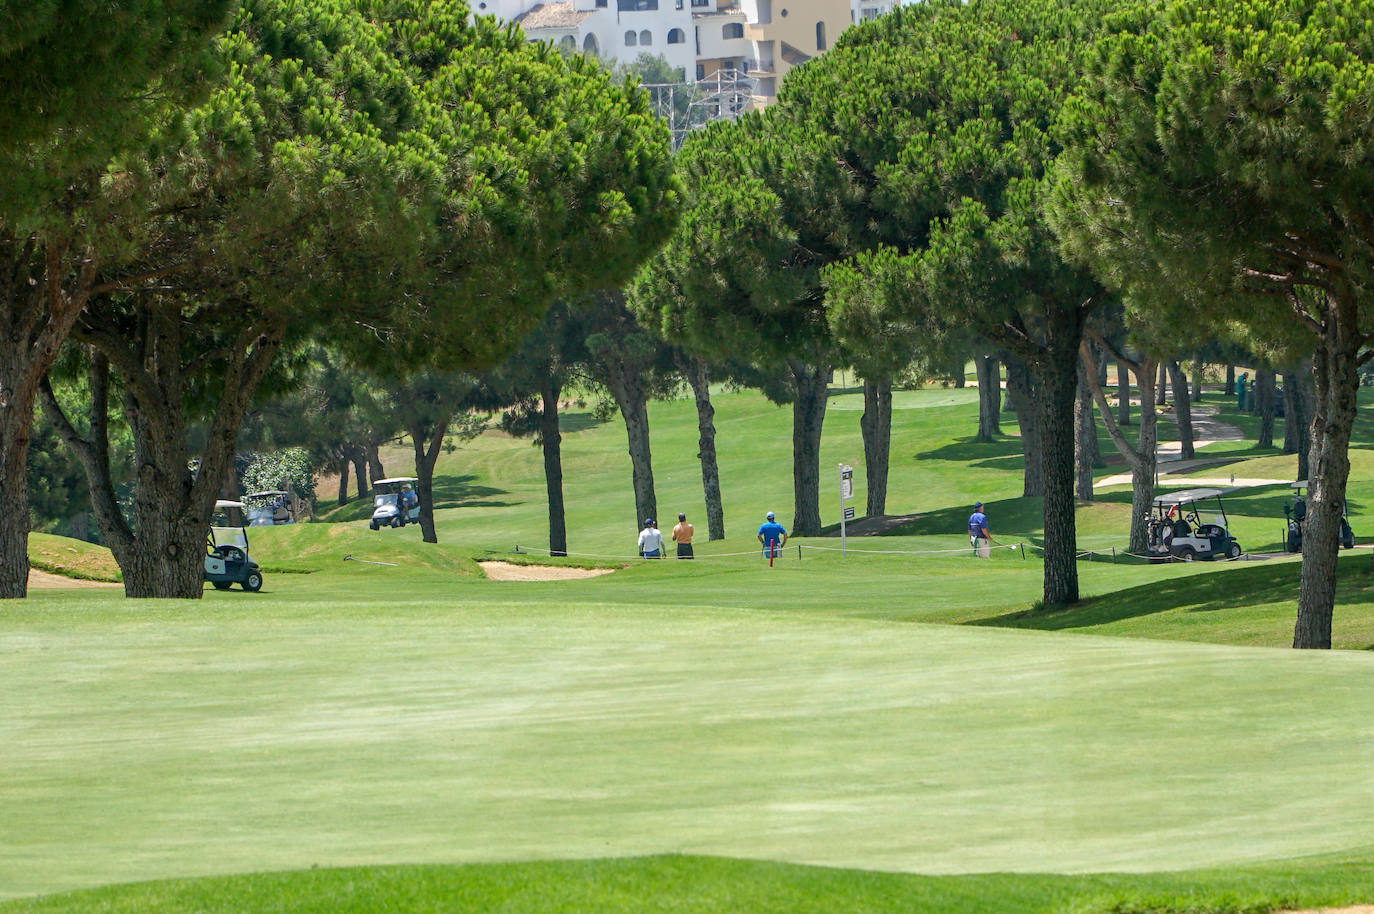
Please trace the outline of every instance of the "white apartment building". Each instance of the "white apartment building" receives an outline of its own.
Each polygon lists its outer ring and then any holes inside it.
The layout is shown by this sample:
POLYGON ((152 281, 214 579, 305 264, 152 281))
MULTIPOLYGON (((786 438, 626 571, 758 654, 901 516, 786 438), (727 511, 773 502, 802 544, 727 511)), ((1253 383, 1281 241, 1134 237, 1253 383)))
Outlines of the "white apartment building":
POLYGON ((719 72, 736 71, 752 81, 754 104, 765 105, 774 100, 782 77, 792 68, 827 50, 848 25, 877 17, 897 6, 901 0, 555 0, 531 4, 530 0, 474 0, 474 12, 517 22, 531 41, 546 41, 564 50, 596 55, 627 64, 643 54, 664 57, 686 82, 710 79, 719 72))

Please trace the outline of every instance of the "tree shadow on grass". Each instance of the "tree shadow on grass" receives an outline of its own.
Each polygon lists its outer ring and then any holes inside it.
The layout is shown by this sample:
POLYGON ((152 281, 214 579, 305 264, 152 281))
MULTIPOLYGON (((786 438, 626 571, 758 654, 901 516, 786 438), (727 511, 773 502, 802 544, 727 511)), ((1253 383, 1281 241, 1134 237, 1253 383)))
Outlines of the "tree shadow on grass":
POLYGON ((471 474, 458 476, 435 476, 433 483, 433 493, 434 509, 438 510, 463 507, 509 507, 521 502, 496 500, 491 497, 507 494, 507 490, 473 484, 477 477, 471 474))
POLYGON ((959 439, 938 448, 913 454, 916 460, 941 460, 968 463, 973 466, 1006 469, 1019 469, 1023 466, 1021 442, 1018 438, 1000 437, 990 442, 980 441, 973 437, 959 439))
MULTIPOLYGON (((1190 613, 1218 612, 1271 603, 1297 602, 1301 564, 1296 562, 1260 564, 1219 574, 1204 573, 1182 578, 1167 579, 1083 600, 1070 608, 1051 610, 1035 609, 1013 612, 971 621, 970 625, 1052 631, 1087 628, 1180 609, 1190 613)), ((1337 599, 1338 604, 1374 602, 1374 576, 1366 573, 1370 560, 1363 556, 1342 557, 1337 599)))
POLYGON ((591 411, 583 412, 560 412, 559 419, 559 429, 562 434, 573 434, 595 428, 607 423, 610 419, 600 419, 591 411))
MULTIPOLYGON (((997 539, 999 530, 1038 530, 1043 522, 1043 512, 1042 499, 1022 497, 986 503, 985 511, 992 536, 997 539)), ((966 534, 972 505, 942 509, 924 514, 888 531, 888 535, 937 535, 966 534)))

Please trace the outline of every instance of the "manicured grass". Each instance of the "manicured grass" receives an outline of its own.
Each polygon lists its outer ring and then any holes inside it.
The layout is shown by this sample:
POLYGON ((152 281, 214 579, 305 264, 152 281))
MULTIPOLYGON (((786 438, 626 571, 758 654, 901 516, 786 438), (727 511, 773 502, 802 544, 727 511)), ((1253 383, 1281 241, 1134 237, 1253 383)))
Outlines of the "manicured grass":
MULTIPOLYGON (((962 532, 970 503, 985 500, 999 540, 1039 539, 1040 502, 1022 497, 1019 441, 974 442, 976 391, 935 389, 897 394, 888 512, 919 515, 892 536, 851 539, 846 557, 833 537, 803 540, 768 568, 752 535, 765 509, 790 522, 790 412, 749 393, 720 393, 716 406, 729 538, 706 544, 693 405, 686 399, 653 405, 655 471, 663 520, 684 509, 699 528, 698 562, 638 562, 623 427, 573 411, 563 432, 572 564, 621 568, 614 575, 552 584, 486 581, 476 561, 546 544, 541 454, 528 443, 489 433, 442 458, 438 486, 440 546, 418 543, 418 529, 367 531, 365 501, 332 514, 346 523, 252 529, 253 554, 268 570, 264 593, 210 592, 200 604, 125 600, 116 593, 38 592, 0 614, 0 759, 0 897, 180 876, 184 879, 0 904, 11 911, 589 911, 1249 911, 1374 899, 1374 822, 1369 821, 1373 653, 1257 650, 1290 642, 1297 563, 1170 566, 1080 563, 1083 604, 1063 612, 1034 612, 1042 570, 1032 550, 973 560, 962 532)), ((1343 558, 1337 646, 1374 646, 1374 598, 1366 553, 1343 558)), ((856 391, 831 400, 821 465, 854 464, 860 510, 864 499, 856 391)), ((1078 510, 1079 545, 1104 551, 1125 545, 1130 498, 1118 489, 1078 510)), ((1279 487, 1227 503, 1245 546, 1278 540, 1285 492, 1279 487)), ((1285 476, 1278 461, 1235 446, 1236 474, 1285 476)), ((838 521, 839 498, 823 476, 822 519, 838 521)), ((98 550, 80 549, 83 567, 109 566, 98 550)), ((1374 483, 1359 482, 1351 495, 1374 503, 1374 483)), ((389 472, 407 472, 400 450, 387 454, 389 472)), ((1355 466, 1374 470, 1374 451, 1359 451, 1355 466)), ((61 556, 66 540, 36 545, 61 556)))
POLYGON ((438 914, 478 911, 536 914, 571 912, 714 914, 744 911, 784 911, 793 914, 896 914, 936 914, 997 911, 1006 914, 1095 914, 1213 914, 1268 911, 1274 908, 1341 904, 1374 897, 1374 881, 1363 861, 1315 860, 1283 868, 1259 867, 1171 874, 1078 876, 991 874, 955 878, 846 870, 694 856, 658 856, 648 858, 455 866, 366 867, 148 883, 66 894, 46 899, 0 903, 3 914, 167 914, 190 911, 219 914, 249 910, 328 914, 371 914, 378 911, 423 911, 438 914))
MULTIPOLYGON (((367 566, 321 588, 322 575, 278 575, 273 594, 214 593, 199 605, 45 593, 8 612, 0 643, 1 745, 5 746, 0 892, 19 895, 135 880, 364 864, 548 860, 675 852, 923 873, 1149 871, 1240 864, 1374 847, 1373 787, 1366 776, 1374 741, 1366 722, 1374 696, 1368 653, 1305 653, 845 617, 893 612, 856 587, 844 603, 845 575, 806 571, 806 560, 788 570, 648 562, 606 579, 533 587, 367 566), (682 597, 716 574, 738 582, 733 600, 706 607, 682 597), (830 591, 791 606, 777 592, 817 591, 833 578, 830 591), (598 600, 616 582, 638 600, 598 600)), ((1021 560, 968 561, 1006 595, 1023 586, 1021 560)), ((870 557, 863 579, 890 595, 906 576, 870 557)), ((909 592, 907 614, 927 601, 909 592)))
POLYGON ((41 570, 71 578, 112 582, 122 580, 118 567, 108 549, 79 540, 42 533, 31 533, 28 542, 29 559, 32 566, 41 570))

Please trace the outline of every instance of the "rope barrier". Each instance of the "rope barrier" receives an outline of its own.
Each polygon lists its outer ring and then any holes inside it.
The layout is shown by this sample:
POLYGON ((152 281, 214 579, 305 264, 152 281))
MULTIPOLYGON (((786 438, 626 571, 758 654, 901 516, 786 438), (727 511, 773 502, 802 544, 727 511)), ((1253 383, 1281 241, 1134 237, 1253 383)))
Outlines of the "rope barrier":
MULTIPOLYGON (((872 555, 914 556, 970 554, 970 548, 935 550, 870 550, 822 546, 811 543, 796 543, 799 561, 803 549, 824 552, 842 552, 872 555)), ((491 555, 511 554, 590 559, 630 563, 645 560, 637 554, 608 554, 566 551, 556 554, 547 549, 522 548, 518 546, 510 552, 493 549, 484 550, 491 555)), ((1097 556, 1110 557, 1114 563, 1120 557, 1131 557, 1158 563, 1170 563, 1186 561, 1178 556, 1172 555, 1143 554, 1118 550, 1113 547, 1110 551, 1088 549, 1075 551, 1076 561, 1097 556)), ((742 552, 696 554, 691 558, 698 561, 742 557, 767 557, 767 553, 761 548, 742 552)), ((1021 541, 1014 544, 999 544, 986 547, 990 550, 1019 550, 1024 560, 1027 547, 1044 555, 1043 545, 1021 541)), ((1234 557, 1215 557, 1213 561, 1243 561, 1262 560, 1247 553, 1234 557)), ((676 555, 664 554, 658 559, 675 560, 676 555)), ((776 557, 781 558, 784 550, 779 550, 776 557)))
MULTIPOLYGON (((865 550, 848 548, 844 550, 850 553, 871 554, 918 555, 967 554, 972 550, 969 548, 942 550, 909 551, 905 550, 865 550)), ((990 550, 995 549, 1014 550, 1022 547, 1021 543, 1015 544, 1001 544, 985 547, 990 550)), ((821 551, 839 552, 843 550, 833 547, 828 547, 806 544, 806 548, 821 551)))

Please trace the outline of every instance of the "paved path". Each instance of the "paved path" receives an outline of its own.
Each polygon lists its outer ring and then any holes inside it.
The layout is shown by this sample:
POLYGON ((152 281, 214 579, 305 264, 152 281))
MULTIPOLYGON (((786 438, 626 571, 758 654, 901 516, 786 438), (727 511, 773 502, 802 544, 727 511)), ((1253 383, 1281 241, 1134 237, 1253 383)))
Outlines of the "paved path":
MULTIPOLYGON (((1288 483, 1287 479, 1238 478, 1233 475, 1212 478, 1190 477, 1165 480, 1170 476, 1174 476, 1217 463, 1216 459, 1201 458, 1184 461, 1179 459, 1181 443, 1177 441, 1160 442, 1157 448, 1158 474, 1160 487, 1184 484, 1206 486, 1253 486, 1288 483)), ((1240 429, 1216 418, 1217 406, 1208 404, 1193 404, 1194 447, 1199 450, 1206 445, 1219 442, 1240 440, 1244 437, 1240 429)), ((1132 484, 1130 471, 1101 478, 1094 483, 1094 489, 1110 486, 1132 484)), ((1159 420, 1168 421, 1162 413, 1159 420)))

